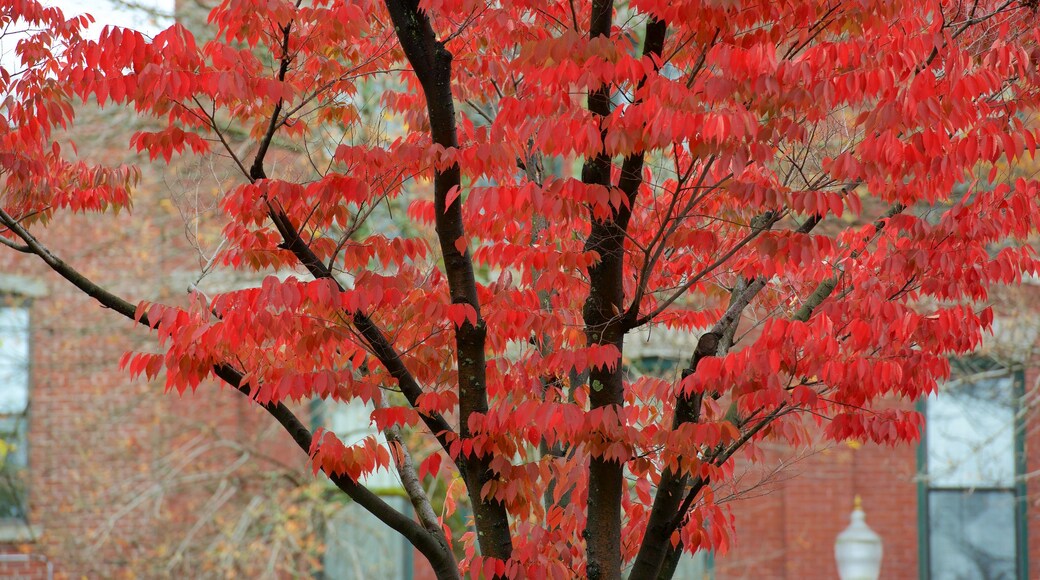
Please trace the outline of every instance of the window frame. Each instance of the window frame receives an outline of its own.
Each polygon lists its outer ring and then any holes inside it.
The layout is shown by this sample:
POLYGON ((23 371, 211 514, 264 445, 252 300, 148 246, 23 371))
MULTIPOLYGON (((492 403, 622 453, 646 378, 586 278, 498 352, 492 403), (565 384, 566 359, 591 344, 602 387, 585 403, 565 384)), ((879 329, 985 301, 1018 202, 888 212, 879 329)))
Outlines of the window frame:
MULTIPOLYGON (((918 579, 929 580, 931 572, 931 560, 930 495, 931 491, 1011 491, 1013 495, 1015 530, 1015 576, 1017 580, 1027 580, 1029 575, 1028 514, 1027 492, 1025 478, 1027 472, 1025 442, 1026 419, 1021 406, 1025 393, 1025 372, 1021 364, 1003 365, 987 357, 967 357, 964 362, 981 362, 1005 369, 1012 382, 1012 396, 1015 403, 1013 424, 1014 482, 1011 487, 931 487, 928 476, 927 424, 922 424, 920 438, 916 451, 917 477, 918 579)), ((927 420, 927 397, 917 400, 916 409, 927 420)), ((958 366, 955 361, 951 366, 958 366)))

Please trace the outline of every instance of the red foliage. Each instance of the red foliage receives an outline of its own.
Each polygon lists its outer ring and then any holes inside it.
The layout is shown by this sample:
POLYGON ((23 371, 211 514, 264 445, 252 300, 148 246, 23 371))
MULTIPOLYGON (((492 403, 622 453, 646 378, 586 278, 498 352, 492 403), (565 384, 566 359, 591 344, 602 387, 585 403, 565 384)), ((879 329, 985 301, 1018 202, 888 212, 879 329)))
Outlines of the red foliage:
MULTIPOLYGON (((209 16, 217 39, 202 43, 178 24, 149 39, 131 30, 106 28, 96 41, 82 38, 86 17, 69 19, 30 0, 3 0, 4 19, 28 22, 36 31, 18 41, 16 68, 3 70, 0 151, 4 235, 13 245, 32 241, 11 224, 34 225, 58 211, 107 211, 129 205, 136 170, 70 161, 56 131, 73 123, 76 99, 132 109, 160 124, 129 144, 153 159, 219 153, 242 177, 223 194, 223 267, 269 273, 257 287, 194 300, 189 308, 142 303, 136 315, 157 333, 163 355, 128 355, 122 363, 133 375, 164 376, 170 389, 194 389, 221 369, 238 372, 242 389, 263 406, 314 398, 374 402, 377 428, 412 427, 440 446, 417 463, 417 478, 461 476, 478 515, 461 568, 475 576, 607 576, 632 561, 639 571, 656 570, 662 555, 643 554, 649 544, 724 551, 732 521, 713 493, 731 477, 735 455, 770 437, 801 445, 822 428, 827 437, 894 444, 918 438, 920 416, 876 407, 882 397, 918 398, 949 375, 948 358, 974 350, 993 321, 985 302, 992 287, 1036 273, 1036 254, 1026 242, 1040 222, 1040 181, 1011 177, 1010 164, 1035 157, 1037 137, 1031 118, 1040 97, 1040 31, 1030 2, 869 2, 793 1, 469 2, 225 0, 209 16), (626 372, 625 334, 641 327, 721 334, 723 341, 694 357, 683 379, 636 378, 626 372), (314 150, 310 172, 265 167, 265 154, 279 140, 314 150), (614 500, 589 474, 602 468, 624 488, 614 500), (602 538, 585 519, 622 517, 602 538), (507 515, 506 541, 480 525, 507 515), (388 135, 365 133, 385 117, 394 125, 388 135), (374 86, 382 93, 377 106, 359 95, 374 86), (672 505, 659 497, 669 485, 679 491, 672 505), (248 159, 231 139, 252 140, 248 159)), ((372 437, 350 447, 321 429, 310 446, 314 469, 360 481, 367 472, 404 461, 372 437)))

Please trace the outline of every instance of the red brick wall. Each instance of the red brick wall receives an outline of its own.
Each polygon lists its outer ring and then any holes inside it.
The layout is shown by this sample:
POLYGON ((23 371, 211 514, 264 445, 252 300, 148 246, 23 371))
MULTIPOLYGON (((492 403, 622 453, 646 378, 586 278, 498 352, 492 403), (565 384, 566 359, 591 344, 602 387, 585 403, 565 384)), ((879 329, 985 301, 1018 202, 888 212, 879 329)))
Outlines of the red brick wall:
POLYGON ((36 554, 25 554, 17 552, 0 552, 0 577, 9 580, 46 580, 56 576, 53 564, 43 556, 36 554))
MULTIPOLYGON (((0 556, 0 578, 39 577, 43 558, 55 564, 58 576, 108 577, 149 553, 159 535, 183 533, 194 521, 193 511, 209 496, 192 494, 190 486, 177 485, 166 468, 166 456, 178 453, 191 441, 193 450, 203 448, 195 439, 201 436, 209 442, 235 441, 264 450, 305 474, 306 458, 280 430, 266 429, 273 421, 237 392, 207 384, 194 394, 163 394, 161 383, 132 382, 116 365, 123 351, 148 345, 148 332, 70 291, 65 283, 20 260, 17 265, 7 262, 2 270, 45 279, 51 293, 31 304, 32 344, 31 400, 29 416, 29 488, 30 522, 43 531, 35 541, 6 547, 36 558, 31 563, 7 562, 0 556)), ((122 265, 86 244, 81 255, 59 240, 58 251, 102 281, 108 277, 103 270, 134 274, 133 264, 122 265)), ((214 470, 238 457, 239 452, 216 444, 186 464, 177 477, 188 478, 214 470)))
POLYGON ((837 578, 833 549, 836 537, 848 524, 855 496, 860 494, 868 523, 884 541, 883 579, 909 579, 917 577, 917 524, 915 470, 915 451, 910 445, 890 449, 868 444, 855 448, 845 444, 822 447, 815 452, 798 454, 774 450, 767 455, 766 467, 786 466, 767 483, 747 493, 748 497, 735 499, 732 506, 736 519, 735 545, 729 553, 716 559, 716 576, 719 580, 742 578, 837 578))
MULTIPOLYGON (((0 253, 0 272, 43 280, 49 292, 31 304, 32 350, 29 425, 29 521, 43 531, 33 542, 0 544, 0 551, 32 558, 27 562, 6 561, 0 554, 0 578, 37 577, 50 561, 58 577, 120 577, 132 563, 152 559, 158 541, 174 542, 188 532, 210 494, 197 491, 214 482, 204 479, 240 457, 244 448, 261 451, 234 481, 237 493, 224 509, 244 505, 257 491, 249 475, 273 470, 273 462, 309 481, 306 457, 268 416, 237 392, 211 384, 183 396, 163 393, 162 382, 133 381, 116 366, 121 355, 130 349, 154 350, 154 337, 145 329, 100 306, 48 270, 38 260, 3 249, 0 253), (171 457, 184 461, 175 474, 171 469, 171 457), (202 477, 195 488, 186 482, 202 477)), ((199 271, 198 255, 185 233, 184 220, 176 208, 186 209, 175 169, 145 171, 133 215, 60 217, 47 230, 35 230, 48 246, 83 273, 131 301, 158 299, 176 302, 186 299, 185 272, 199 271)), ((108 163, 132 161, 126 150, 127 126, 85 110, 81 150, 109 156, 108 163)), ((201 190, 202 212, 207 210, 209 190, 201 190)))
MULTIPOLYGON (((769 579, 838 578, 832 547, 838 533, 848 525, 855 495, 861 495, 867 523, 881 536, 884 550, 881 579, 918 579, 918 508, 916 480, 917 445, 904 445, 892 448, 873 445, 853 446, 838 443, 803 457, 788 450, 772 449, 764 466, 773 467, 783 462, 789 466, 774 481, 733 502, 737 533, 735 545, 729 553, 716 559, 716 579, 769 579)), ((1040 348, 1026 344, 1000 345, 998 340, 987 345, 999 359, 1019 361, 1026 366, 1025 430, 1027 503, 1029 577, 1036 578, 1040 571, 1040 479, 1028 475, 1040 469, 1040 399, 1040 356, 1040 348)), ((1020 313, 1015 321, 1040 327, 1035 311, 1040 304, 1036 287, 1025 287, 1002 295, 1004 311, 1020 313)))

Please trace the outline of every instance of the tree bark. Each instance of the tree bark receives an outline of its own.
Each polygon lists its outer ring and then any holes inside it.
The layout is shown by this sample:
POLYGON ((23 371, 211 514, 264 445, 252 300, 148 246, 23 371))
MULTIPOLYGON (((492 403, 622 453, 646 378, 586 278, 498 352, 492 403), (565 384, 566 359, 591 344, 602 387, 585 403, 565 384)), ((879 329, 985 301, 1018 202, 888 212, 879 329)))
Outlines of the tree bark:
MULTIPOLYGON (((624 317, 624 243, 633 205, 642 181, 644 157, 641 153, 626 158, 622 166, 618 187, 627 198, 628 204, 612 210, 611 217, 602 220, 592 217, 590 233, 585 245, 585 251, 595 251, 601 258, 589 269, 590 291, 583 308, 587 344, 613 345, 622 353, 626 329, 624 317)), ((621 499, 624 492, 623 462, 594 455, 590 460, 586 526, 587 576, 594 579, 621 578, 621 499)), ((590 369, 589 378, 591 407, 595 410, 613 406, 619 410, 624 404, 623 368, 619 361, 613 368, 602 366, 590 369)), ((581 178, 585 184, 612 187, 610 157, 604 152, 585 162, 581 178)), ((612 26, 613 4, 606 0, 593 0, 590 38, 609 36, 612 26)), ((663 21, 653 19, 647 24, 643 52, 644 56, 661 54, 667 29, 663 21)), ((603 86, 589 94, 588 109, 602 122, 611 113, 610 86, 603 86)))
MULTIPOLYGON (((611 219, 601 220, 592 219, 591 231, 583 249, 597 252, 601 260, 589 269, 590 291, 583 308, 587 344, 610 344, 623 350, 623 331, 617 323, 612 321, 623 306, 623 241, 628 218, 626 209, 620 208, 611 219)), ((621 578, 620 540, 621 530, 620 508, 623 466, 617 461, 594 456, 590 460, 585 537, 587 554, 586 573, 591 580, 621 578)), ((623 387, 620 363, 612 370, 607 367, 594 367, 589 372, 590 400, 592 410, 623 405, 623 387)), ((611 159, 605 152, 585 161, 582 171, 582 183, 610 188, 611 159)), ((611 0, 593 0, 589 37, 610 36, 612 26, 613 6, 611 0)), ((610 86, 604 85, 588 95, 588 110, 602 122, 611 113, 610 86)))
MULTIPOLYGON (((465 322, 455 331, 459 394, 459 429, 462 440, 472 438, 468 419, 475 413, 484 414, 488 409, 485 350, 486 329, 478 299, 472 261, 465 247, 466 237, 462 215, 461 178, 460 167, 456 164, 435 172, 434 189, 435 225, 449 287, 451 304, 468 304, 476 313, 476 323, 465 322), (455 198, 449 203, 448 199, 454 192, 455 198)), ((436 36, 429 19, 414 0, 387 0, 386 4, 403 50, 424 91, 433 142, 446 148, 458 148, 454 101, 451 85, 452 55, 436 36)), ((507 512, 503 503, 492 498, 484 499, 481 494, 484 485, 494 477, 487 457, 475 455, 462 458, 461 470, 473 508, 478 540, 483 556, 507 561, 513 553, 507 512)))
MULTIPOLYGON (((656 578, 671 544, 672 524, 686 491, 686 474, 666 468, 663 472, 649 517, 644 537, 632 569, 632 578, 656 578)), ((673 419, 673 430, 686 423, 698 422, 702 398, 701 393, 695 395, 679 397, 673 419)), ((700 337, 689 367, 682 372, 684 378, 694 373, 700 361, 706 357, 716 355, 722 334, 716 332, 707 332, 700 337)))

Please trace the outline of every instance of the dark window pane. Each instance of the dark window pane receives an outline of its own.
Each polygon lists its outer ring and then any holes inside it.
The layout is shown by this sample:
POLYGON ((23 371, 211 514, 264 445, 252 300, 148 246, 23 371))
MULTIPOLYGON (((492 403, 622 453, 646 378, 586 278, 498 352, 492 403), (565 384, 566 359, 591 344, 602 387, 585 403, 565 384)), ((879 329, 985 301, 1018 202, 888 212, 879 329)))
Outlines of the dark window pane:
POLYGON ((679 361, 673 358, 667 358, 655 356, 645 356, 632 361, 632 367, 640 374, 645 376, 662 377, 667 377, 675 375, 676 369, 679 365, 679 361))
POLYGON ((1016 557, 1015 499, 1012 491, 988 491, 930 490, 928 495, 930 570, 930 580, 1016 580, 1016 557))

